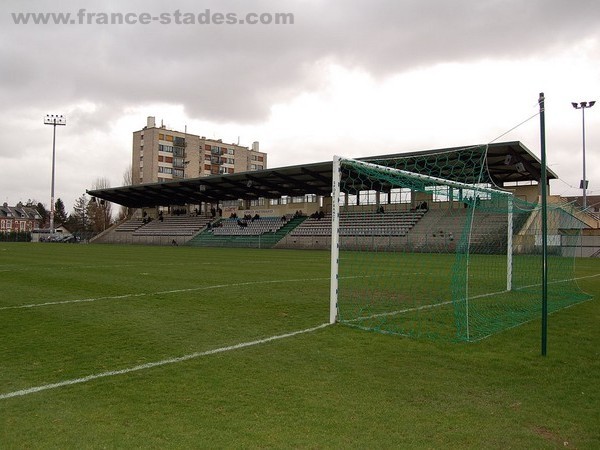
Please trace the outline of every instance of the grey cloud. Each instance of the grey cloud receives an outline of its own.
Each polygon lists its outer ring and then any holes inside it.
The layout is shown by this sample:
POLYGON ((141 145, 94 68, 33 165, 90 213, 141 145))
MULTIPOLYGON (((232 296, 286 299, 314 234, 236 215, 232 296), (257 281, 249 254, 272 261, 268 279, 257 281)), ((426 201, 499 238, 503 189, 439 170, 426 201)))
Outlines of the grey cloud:
MULTIPOLYGON (((192 25, 104 26, 17 26, 10 23, 9 11, 34 11, 50 10, 46 2, 9 2, 0 7, 3 11, 0 51, 1 75, 0 99, 9 104, 30 103, 49 105, 86 100, 118 108, 133 103, 160 101, 183 104, 189 114, 200 119, 252 122, 263 120, 274 102, 283 101, 319 82, 319 74, 315 63, 325 60, 362 68, 377 78, 431 63, 474 60, 492 57, 528 57, 597 33, 595 21, 600 12, 597 2, 591 0, 569 1, 561 0, 453 1, 413 0, 302 2, 177 2, 169 5, 157 2, 85 3, 87 11, 202 11, 207 8, 222 12, 287 11, 294 13, 296 24, 288 26, 196 26, 192 25)), ((76 12, 81 6, 80 2, 54 4, 52 9, 76 12)))

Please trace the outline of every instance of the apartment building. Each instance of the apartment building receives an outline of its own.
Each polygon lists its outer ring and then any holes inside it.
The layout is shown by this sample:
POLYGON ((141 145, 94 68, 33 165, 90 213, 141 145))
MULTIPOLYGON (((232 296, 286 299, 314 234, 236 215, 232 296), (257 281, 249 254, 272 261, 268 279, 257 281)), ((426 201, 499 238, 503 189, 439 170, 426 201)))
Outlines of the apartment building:
POLYGON ((146 183, 152 183, 205 176, 259 170, 267 168, 267 153, 259 151, 259 142, 254 142, 250 148, 235 144, 224 143, 221 139, 216 140, 184 132, 167 129, 164 125, 156 126, 155 117, 148 117, 146 126, 141 130, 133 132, 132 161, 132 181, 134 185, 146 183))

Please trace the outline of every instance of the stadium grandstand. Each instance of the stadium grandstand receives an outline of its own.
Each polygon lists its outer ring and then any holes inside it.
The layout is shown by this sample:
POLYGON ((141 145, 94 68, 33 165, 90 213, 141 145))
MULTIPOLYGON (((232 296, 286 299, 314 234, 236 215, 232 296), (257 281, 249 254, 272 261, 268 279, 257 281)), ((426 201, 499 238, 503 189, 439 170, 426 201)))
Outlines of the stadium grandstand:
MULTIPOLYGON (((333 163, 329 161, 311 164, 119 187, 87 191, 89 195, 124 206, 135 212, 132 216, 108 229, 92 241, 98 243, 127 243, 131 244, 299 248, 327 249, 331 246, 332 180, 333 163)), ((435 192, 419 192, 409 189, 394 189, 384 182, 374 187, 354 187, 345 194, 345 206, 340 217, 340 244, 348 248, 432 250, 452 252, 460 238, 470 199, 460 192, 450 199, 435 192)), ((540 192, 541 162, 522 142, 513 141, 486 145, 450 148, 359 158, 358 161, 371 162, 447 180, 452 180, 511 192, 516 199, 533 204, 538 204, 540 192)), ((477 235, 471 236, 475 241, 494 234, 496 229, 506 227, 506 215, 500 216, 491 211, 477 215, 477 235)), ((575 208, 572 213, 582 229, 599 229, 598 218, 575 208)), ((520 227, 527 227, 536 221, 533 213, 521 219, 520 227)), ((588 257, 597 252, 597 241, 591 241, 588 257)), ((550 201, 557 205, 568 203, 559 197, 551 197, 550 201)), ((548 168, 548 180, 559 178, 548 168)), ((570 231, 557 229, 554 233, 568 235, 570 231)))

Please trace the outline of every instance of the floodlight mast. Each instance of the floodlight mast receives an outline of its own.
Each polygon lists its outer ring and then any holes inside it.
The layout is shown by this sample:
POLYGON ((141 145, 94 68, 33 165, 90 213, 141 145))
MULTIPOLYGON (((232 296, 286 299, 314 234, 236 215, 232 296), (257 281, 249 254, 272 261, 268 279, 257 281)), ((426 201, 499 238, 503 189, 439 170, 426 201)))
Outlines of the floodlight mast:
POLYGON ((592 101, 586 102, 584 101, 579 103, 572 102, 572 106, 576 109, 581 109, 582 113, 582 143, 583 165, 583 180, 581 181, 580 188, 582 189, 583 197, 583 209, 586 210, 587 208, 587 203, 586 192, 587 188, 586 169, 586 158, 585 135, 585 109, 593 107, 596 101, 592 101))
POLYGON ((44 124, 53 126, 52 162, 51 190, 50 221, 50 235, 53 236, 55 231, 54 226, 55 202, 54 198, 55 182, 55 152, 56 130, 56 126, 59 125, 66 126, 66 116, 62 115, 55 115, 47 114, 44 119, 44 124))

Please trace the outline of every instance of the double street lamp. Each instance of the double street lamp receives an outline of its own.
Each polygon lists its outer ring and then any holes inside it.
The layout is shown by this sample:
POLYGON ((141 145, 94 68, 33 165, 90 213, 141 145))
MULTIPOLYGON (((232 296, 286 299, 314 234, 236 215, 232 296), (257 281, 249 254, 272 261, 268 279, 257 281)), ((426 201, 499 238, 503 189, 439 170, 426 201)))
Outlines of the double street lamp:
POLYGON ((50 221, 50 235, 53 236, 54 234, 54 224, 55 202, 54 197, 55 175, 55 150, 56 130, 56 126, 66 126, 66 117, 63 115, 46 115, 44 119, 44 124, 49 125, 53 125, 53 134, 52 157, 52 166, 51 189, 51 198, 50 221))
POLYGON ((580 184, 580 187, 583 191, 583 209, 586 210, 587 208, 587 204, 586 191, 588 183, 586 177, 586 168, 585 145, 585 108, 591 108, 595 103, 595 101, 585 102, 586 101, 578 103, 572 101, 572 106, 576 109, 581 109, 582 113, 582 128, 583 150, 583 179, 580 184))

